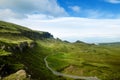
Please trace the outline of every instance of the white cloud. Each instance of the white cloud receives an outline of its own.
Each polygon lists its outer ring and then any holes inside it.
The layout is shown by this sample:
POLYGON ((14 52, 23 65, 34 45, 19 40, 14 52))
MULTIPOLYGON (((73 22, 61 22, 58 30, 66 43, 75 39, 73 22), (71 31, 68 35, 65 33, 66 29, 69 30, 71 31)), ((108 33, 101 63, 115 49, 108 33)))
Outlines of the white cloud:
POLYGON ((120 3, 120 0, 104 0, 110 3, 116 4, 120 3))
POLYGON ((51 20, 46 19, 46 15, 42 16, 40 20, 40 17, 42 15, 36 15, 39 16, 39 18, 35 18, 37 17, 32 15, 27 18, 29 19, 19 20, 10 20, 10 21, 21 25, 28 26, 30 28, 35 29, 33 30, 47 31, 51 33, 56 37, 58 37, 62 39, 71 41, 76 40, 81 40, 89 42, 91 41, 96 42, 104 41, 102 42, 111 41, 120 41, 120 19, 93 19, 83 18, 69 17, 57 18, 49 19, 51 20), (43 19, 44 17, 44 21, 43 19))
POLYGON ((9 9, 16 13, 18 13, 22 15, 31 14, 42 14, 40 13, 45 14, 57 17, 62 16, 67 16, 68 15, 66 11, 62 7, 58 5, 57 0, 0 0, 0 9, 5 10, 5 9, 9 9))
POLYGON ((18 14, 9 9, 0 9, 0 20, 4 20, 12 18, 22 18, 24 16, 25 18, 25 15, 18 14))
POLYGON ((78 6, 72 6, 68 7, 70 8, 75 12, 80 12, 81 8, 78 6))
POLYGON ((37 20, 45 20, 54 19, 56 17, 53 16, 41 14, 34 14, 32 15, 27 15, 28 19, 37 20))
POLYGON ((8 18, 15 17, 17 15, 9 9, 7 9, 1 10, 0 8, 0 19, 5 19, 7 17, 8 18))
MULTIPOLYGON (((4 20, 8 21, 22 25, 27 26, 30 28, 35 29, 33 30, 47 31, 51 33, 56 37, 57 37, 71 41, 76 40, 81 40, 90 42, 91 41, 95 42, 98 41, 120 41, 120 19, 102 19, 103 18, 101 17, 108 18, 119 18, 120 16, 120 15, 116 15, 104 12, 102 12, 98 10, 91 10, 85 9, 87 10, 82 9, 78 6, 74 6, 70 7, 72 10, 78 13, 83 15, 84 14, 86 18, 68 17, 63 17, 68 15, 66 11, 61 7, 57 4, 57 0, 0 0, 0 20, 4 20), (93 19, 87 19, 89 18, 95 18, 93 19), (101 18, 101 19, 94 19, 96 18, 101 18), (62 16, 62 18, 59 17, 62 16), (23 18, 26 17, 28 18, 23 18)), ((109 0, 109 2, 117 1, 120 2, 117 0, 109 0)))

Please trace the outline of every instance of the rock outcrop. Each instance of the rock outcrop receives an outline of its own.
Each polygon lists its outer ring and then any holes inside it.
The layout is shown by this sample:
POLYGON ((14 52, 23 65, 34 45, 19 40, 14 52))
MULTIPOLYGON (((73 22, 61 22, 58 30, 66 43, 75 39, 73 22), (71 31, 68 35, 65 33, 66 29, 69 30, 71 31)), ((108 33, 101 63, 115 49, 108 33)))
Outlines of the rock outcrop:
POLYGON ((8 76, 2 79, 5 80, 29 80, 31 79, 27 78, 27 74, 25 70, 20 70, 15 73, 8 76))
POLYGON ((18 44, 8 44, 4 42, 0 42, 1 44, 0 45, 0 49, 8 51, 12 52, 10 51, 14 52, 17 51, 24 52, 22 51, 28 48, 32 48, 37 44, 34 42, 29 42, 31 43, 25 42, 21 42, 18 44))

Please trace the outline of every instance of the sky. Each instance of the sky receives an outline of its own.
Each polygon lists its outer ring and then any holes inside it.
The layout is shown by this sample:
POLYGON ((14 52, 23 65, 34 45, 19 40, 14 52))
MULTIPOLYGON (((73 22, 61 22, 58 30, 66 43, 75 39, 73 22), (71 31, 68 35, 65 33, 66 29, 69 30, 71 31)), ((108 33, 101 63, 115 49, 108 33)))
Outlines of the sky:
POLYGON ((59 38, 63 40, 66 40, 72 42, 79 40, 90 43, 112 42, 120 42, 120 0, 0 0, 0 20, 1 20, 14 23, 25 26, 34 30, 46 31, 49 32, 54 35, 55 38, 59 38))

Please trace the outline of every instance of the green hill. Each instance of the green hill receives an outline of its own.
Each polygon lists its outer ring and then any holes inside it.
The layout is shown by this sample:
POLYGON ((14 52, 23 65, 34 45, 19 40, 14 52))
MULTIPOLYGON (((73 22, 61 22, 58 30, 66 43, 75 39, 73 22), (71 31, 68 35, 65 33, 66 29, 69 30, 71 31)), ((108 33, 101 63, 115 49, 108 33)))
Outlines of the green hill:
POLYGON ((46 32, 38 31, 34 31, 25 27, 24 27, 14 24, 6 22, 0 21, 0 40, 4 40, 4 41, 8 42, 12 41, 13 43, 17 42, 26 41, 30 41, 36 39, 48 38, 52 38, 53 37, 50 33, 46 32))
POLYGON ((46 68, 43 61, 43 58, 48 54, 49 50, 46 49, 40 45, 39 44, 37 41, 38 40, 43 40, 48 38, 51 39, 54 37, 49 33, 47 32, 38 31, 34 31, 30 29, 24 27, 11 23, 0 21, 0 76, 3 78, 9 75, 14 73, 19 70, 24 69, 25 69, 28 74, 28 75, 32 75, 32 79, 37 79, 37 80, 45 78, 45 77, 48 78, 52 79, 52 76, 54 77, 54 75, 52 75, 51 74, 46 68))
MULTIPOLYGON (((85 43, 81 41, 77 41, 73 43, 71 43, 67 41, 63 41, 59 39, 54 39, 52 35, 51 34, 47 32, 37 31, 32 30, 22 26, 11 23, 0 21, 0 77, 4 80, 11 80, 15 79, 16 80, 17 78, 20 80, 76 80, 70 77, 58 76, 55 75, 47 68, 44 60, 46 59, 48 63, 48 66, 56 72, 60 73, 61 74, 65 74, 74 76, 87 77, 92 77, 96 76, 98 78, 102 80, 119 80, 120 78, 120 67, 119 69, 120 63, 120 46, 112 45, 106 46, 105 44, 99 45, 85 43)), ((76 79, 79 80, 83 80, 81 79, 76 79)), ((118 45, 120 44, 115 43, 118 45)))

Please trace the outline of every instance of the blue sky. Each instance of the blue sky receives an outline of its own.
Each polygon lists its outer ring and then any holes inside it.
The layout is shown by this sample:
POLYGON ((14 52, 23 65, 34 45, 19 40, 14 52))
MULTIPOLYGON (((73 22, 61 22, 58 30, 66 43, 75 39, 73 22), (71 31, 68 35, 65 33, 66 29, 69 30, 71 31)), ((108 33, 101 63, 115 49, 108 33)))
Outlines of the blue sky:
POLYGON ((37 30, 43 31, 47 31, 51 33, 55 36, 55 39, 57 37, 63 40, 73 41, 80 40, 87 42, 93 43, 96 42, 113 42, 120 41, 120 0, 0 0, 0 20, 2 20, 19 24, 20 25, 26 26, 32 29, 37 30))
MULTIPOLYGON (((60 0, 56 1, 59 2, 57 3, 61 5, 59 6, 61 6, 67 11, 70 16, 83 17, 88 17, 89 13, 87 12, 91 11, 95 11, 99 13, 99 15, 102 15, 98 18, 104 18, 104 17, 109 18, 117 18, 115 15, 119 15, 120 11, 120 5, 118 1, 118 3, 110 2, 108 1, 113 1, 111 0, 60 0), (75 10, 71 10, 76 6, 76 8, 78 8, 75 13, 75 10), (115 16, 109 16, 107 17, 107 13, 108 14, 114 15, 115 16)), ((116 0, 112 0, 114 1, 116 1, 116 0)))

